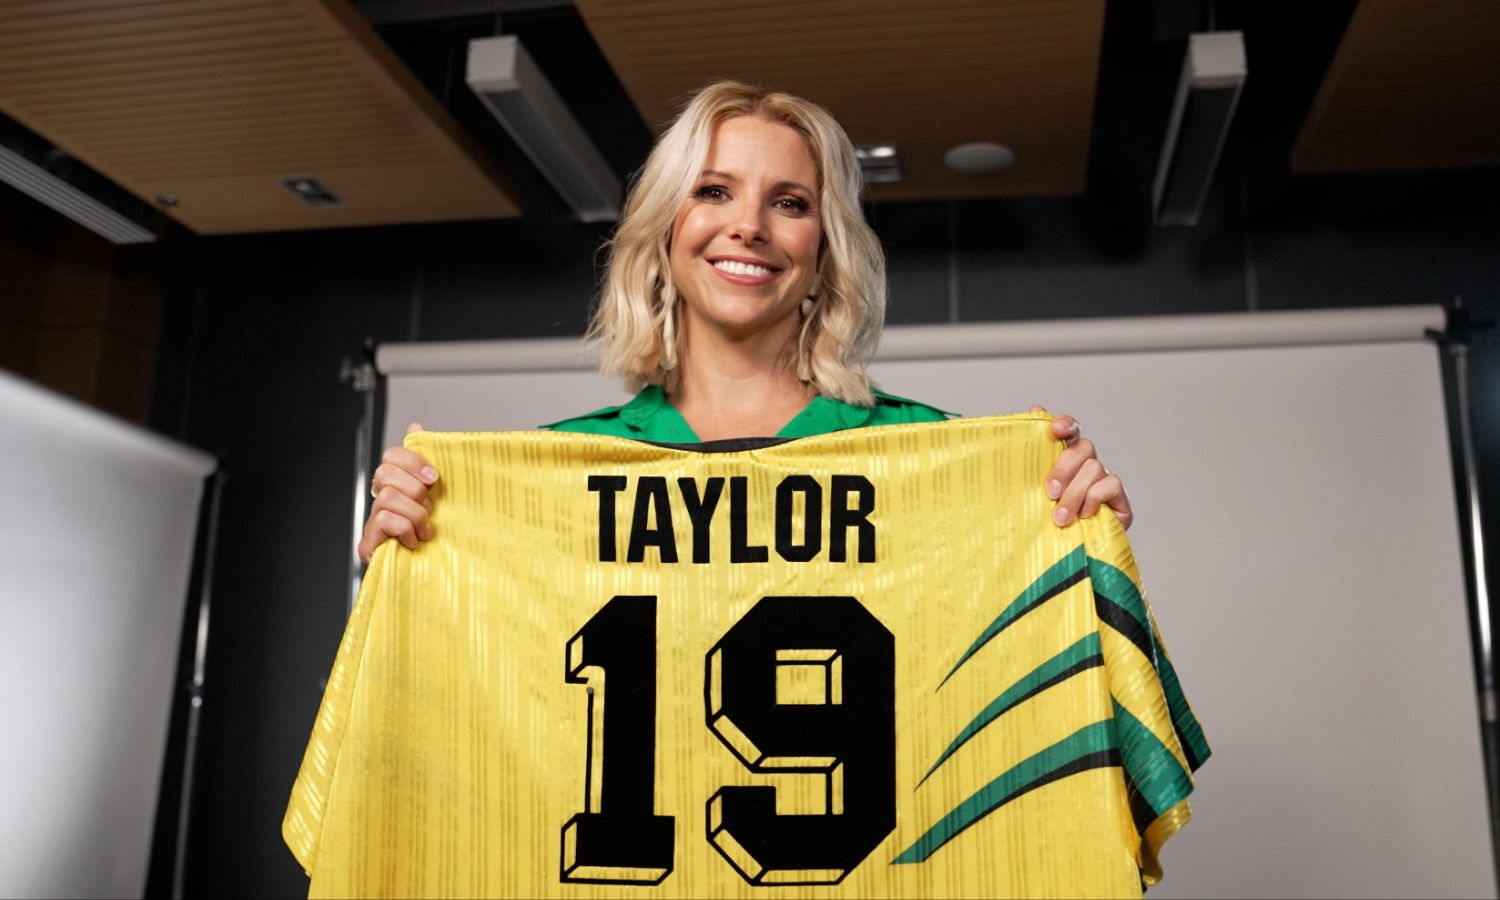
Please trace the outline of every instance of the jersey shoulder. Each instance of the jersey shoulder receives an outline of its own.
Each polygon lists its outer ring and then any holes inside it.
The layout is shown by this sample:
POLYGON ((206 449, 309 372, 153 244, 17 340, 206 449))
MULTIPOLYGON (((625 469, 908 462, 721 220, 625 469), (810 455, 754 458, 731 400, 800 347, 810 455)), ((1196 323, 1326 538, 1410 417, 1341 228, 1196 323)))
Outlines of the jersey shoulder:
POLYGON ((583 433, 625 437, 632 437, 635 431, 620 415, 625 406, 608 406, 588 413, 540 425, 538 429, 570 433, 583 433))
POLYGON ((950 412, 918 401, 874 389, 872 391, 877 401, 871 418, 867 424, 874 425, 938 422, 957 417, 957 413, 950 412))

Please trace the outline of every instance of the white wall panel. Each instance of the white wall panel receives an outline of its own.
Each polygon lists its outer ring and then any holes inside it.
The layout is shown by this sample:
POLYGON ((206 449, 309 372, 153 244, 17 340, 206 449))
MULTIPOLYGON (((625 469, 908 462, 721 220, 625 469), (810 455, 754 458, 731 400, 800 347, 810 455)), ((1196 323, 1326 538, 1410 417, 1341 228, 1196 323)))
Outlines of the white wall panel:
POLYGON ((26 897, 136 897, 144 888, 179 650, 179 640, 203 479, 215 467, 211 459, 0 373, 0 471, 5 472, 6 526, 0 545, 0 817, 0 895, 26 897))

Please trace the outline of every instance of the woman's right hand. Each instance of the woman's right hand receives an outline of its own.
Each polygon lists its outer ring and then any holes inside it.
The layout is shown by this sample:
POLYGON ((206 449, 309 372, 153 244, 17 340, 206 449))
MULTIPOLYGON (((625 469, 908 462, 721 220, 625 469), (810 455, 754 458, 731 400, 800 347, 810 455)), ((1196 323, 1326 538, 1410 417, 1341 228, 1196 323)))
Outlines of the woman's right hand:
MULTIPOLYGON (((428 518, 433 505, 427 490, 440 476, 422 456, 399 446, 387 449, 373 475, 371 490, 374 501, 358 547, 359 558, 367 564, 377 545, 389 538, 395 538, 409 549, 416 549, 421 542, 431 538, 433 530, 428 518)), ((421 423, 411 423, 406 430, 406 435, 422 430, 421 423)))

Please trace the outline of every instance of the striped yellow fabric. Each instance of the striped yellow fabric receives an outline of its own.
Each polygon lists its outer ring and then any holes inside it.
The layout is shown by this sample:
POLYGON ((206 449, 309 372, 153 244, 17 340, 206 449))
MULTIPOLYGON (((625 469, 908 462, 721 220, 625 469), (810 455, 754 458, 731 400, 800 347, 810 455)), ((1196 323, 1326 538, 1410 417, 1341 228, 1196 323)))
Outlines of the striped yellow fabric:
POLYGON ((1124 532, 1109 512, 1059 530, 1042 480, 1060 450, 1042 414, 869 428, 713 453, 575 433, 413 434, 406 443, 436 465, 434 538, 412 553, 389 541, 376 552, 342 642, 284 822, 285 839, 310 876, 312 896, 683 897, 776 897, 1132 897, 1160 876, 1159 846, 1187 821, 1191 773, 1209 754, 1147 608, 1124 532))

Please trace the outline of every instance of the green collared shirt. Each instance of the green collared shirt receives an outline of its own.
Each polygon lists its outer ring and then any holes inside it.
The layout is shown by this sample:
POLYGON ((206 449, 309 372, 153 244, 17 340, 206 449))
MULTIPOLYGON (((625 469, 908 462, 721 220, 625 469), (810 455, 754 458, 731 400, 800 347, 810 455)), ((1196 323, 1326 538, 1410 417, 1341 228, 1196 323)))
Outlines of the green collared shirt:
MULTIPOLYGON (((554 431, 597 434, 668 443, 701 443, 699 438, 681 415, 668 401, 661 386, 649 385, 625 405, 607 407, 585 415, 539 426, 554 431)), ((798 438, 869 426, 943 421, 952 414, 918 402, 875 391, 876 404, 871 407, 860 407, 820 395, 816 397, 774 436, 783 438, 798 438)))

